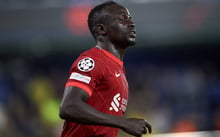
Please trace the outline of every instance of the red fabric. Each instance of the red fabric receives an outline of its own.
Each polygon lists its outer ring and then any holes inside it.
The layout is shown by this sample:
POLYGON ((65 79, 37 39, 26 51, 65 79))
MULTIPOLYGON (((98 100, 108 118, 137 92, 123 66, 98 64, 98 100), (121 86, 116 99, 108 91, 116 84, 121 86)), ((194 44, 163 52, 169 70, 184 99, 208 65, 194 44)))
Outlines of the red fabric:
POLYGON ((90 97, 92 93, 92 89, 84 84, 77 82, 69 82, 67 83, 66 83, 65 87, 74 86, 82 89, 88 93, 90 97))
MULTIPOLYGON (((66 86, 75 86, 81 88, 90 95, 89 99, 87 101, 88 104, 92 106, 96 109, 104 113, 107 113, 113 115, 119 116, 123 116, 127 105, 128 95, 128 85, 124 71, 123 62, 107 51, 103 49, 99 49, 94 47, 80 55, 74 62, 70 69, 69 78, 67 81, 66 86), (92 70, 85 72, 80 70, 78 67, 79 62, 83 59, 88 57, 94 59, 94 67, 92 70), (72 73, 75 73, 91 78, 89 83, 75 79, 71 78, 70 77, 72 73)), ((95 137, 99 136, 106 137, 116 137, 118 130, 117 128, 108 127, 102 126, 82 125, 68 121, 65 121, 61 137, 95 137)))

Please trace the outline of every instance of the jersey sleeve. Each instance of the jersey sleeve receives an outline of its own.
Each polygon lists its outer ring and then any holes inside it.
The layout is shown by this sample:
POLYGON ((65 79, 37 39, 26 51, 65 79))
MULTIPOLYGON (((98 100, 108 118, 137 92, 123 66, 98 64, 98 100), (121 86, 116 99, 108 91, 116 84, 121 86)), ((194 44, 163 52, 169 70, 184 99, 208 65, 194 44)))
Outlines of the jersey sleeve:
POLYGON ((93 57, 85 56, 80 56, 72 65, 69 74, 68 79, 65 86, 66 87, 72 86, 80 88, 87 92, 90 97, 94 91, 95 91, 96 87, 100 80, 102 80, 104 75, 104 66, 102 62, 98 59, 93 57))

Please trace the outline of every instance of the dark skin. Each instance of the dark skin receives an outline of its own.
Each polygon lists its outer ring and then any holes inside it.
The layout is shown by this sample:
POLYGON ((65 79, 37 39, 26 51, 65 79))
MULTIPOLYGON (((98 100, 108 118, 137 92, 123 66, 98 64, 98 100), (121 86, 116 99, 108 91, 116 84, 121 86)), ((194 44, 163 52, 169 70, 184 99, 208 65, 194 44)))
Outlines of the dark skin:
MULTIPOLYGON (((95 109, 91 106, 86 103, 86 101, 90 96, 83 90, 79 88, 75 87, 65 87, 64 93, 60 109, 60 118, 81 124, 92 125, 99 125, 112 127, 119 128, 129 134, 133 135, 137 137, 141 137, 142 135, 147 133, 147 130, 150 134, 152 131, 151 125, 143 119, 135 118, 125 118, 107 114, 99 111, 95 109)), ((108 24, 96 24, 96 37, 97 45, 101 45, 103 49, 108 51, 117 57, 122 60, 125 53, 126 48, 135 44, 135 39, 136 35, 134 22, 133 22, 129 12, 126 8, 116 5, 104 9, 106 10, 111 17, 108 22, 111 22, 108 24)))

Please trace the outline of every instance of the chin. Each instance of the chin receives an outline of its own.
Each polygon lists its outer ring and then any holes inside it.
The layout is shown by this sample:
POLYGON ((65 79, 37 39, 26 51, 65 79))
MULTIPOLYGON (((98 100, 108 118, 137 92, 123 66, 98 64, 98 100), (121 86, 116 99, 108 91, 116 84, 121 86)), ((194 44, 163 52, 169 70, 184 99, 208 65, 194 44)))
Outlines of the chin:
POLYGON ((136 42, 133 38, 132 40, 129 40, 128 43, 129 46, 133 46, 137 43, 136 42))
POLYGON ((136 42, 131 42, 130 41, 129 46, 135 46, 136 42))

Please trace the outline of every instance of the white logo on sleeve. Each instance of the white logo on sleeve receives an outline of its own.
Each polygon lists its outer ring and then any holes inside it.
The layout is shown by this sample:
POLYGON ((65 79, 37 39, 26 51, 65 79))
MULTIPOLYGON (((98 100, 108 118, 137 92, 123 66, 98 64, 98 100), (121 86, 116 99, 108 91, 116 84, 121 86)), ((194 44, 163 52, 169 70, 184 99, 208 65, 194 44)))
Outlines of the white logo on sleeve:
POLYGON ((110 111, 114 109, 117 113, 119 110, 120 103, 118 102, 121 100, 120 93, 118 93, 113 97, 113 101, 111 103, 111 107, 109 109, 110 111))
POLYGON ((114 110, 116 112, 120 111, 118 110, 120 109, 124 112, 125 112, 127 104, 127 100, 123 98, 122 99, 120 93, 118 93, 113 97, 113 101, 111 103, 111 107, 109 109, 110 111, 114 110))
POLYGON ((89 84, 89 83, 91 79, 91 77, 87 76, 74 72, 70 75, 69 79, 73 79, 76 80, 89 84))
POLYGON ((81 71, 86 72, 90 71, 94 68, 95 64, 95 61, 91 58, 88 57, 86 58, 81 59, 78 63, 78 69, 81 71))

